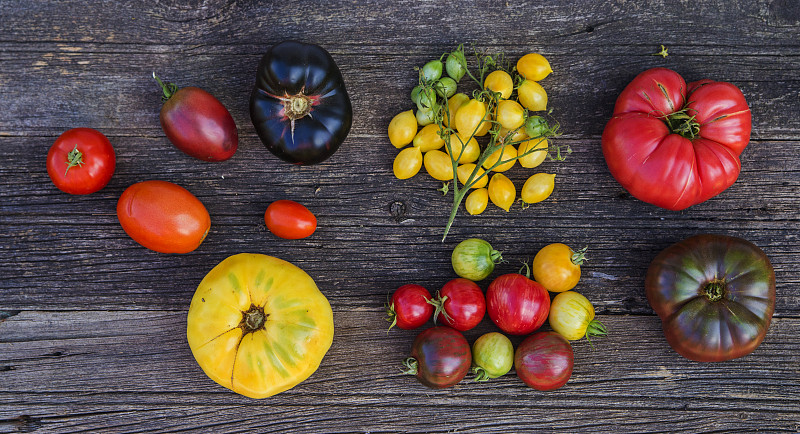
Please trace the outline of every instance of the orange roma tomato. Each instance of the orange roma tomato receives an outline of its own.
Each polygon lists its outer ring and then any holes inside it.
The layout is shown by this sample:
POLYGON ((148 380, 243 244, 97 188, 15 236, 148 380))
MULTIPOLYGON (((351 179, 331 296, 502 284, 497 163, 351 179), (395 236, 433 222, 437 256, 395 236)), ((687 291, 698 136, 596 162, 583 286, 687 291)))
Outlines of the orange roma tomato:
POLYGON ((186 189, 170 182, 153 180, 133 184, 124 191, 117 204, 117 216, 125 232, 136 242, 149 249, 163 253, 187 253, 193 251, 203 242, 210 228, 210 216, 202 202, 186 189))
POLYGON ((317 220, 313 213, 307 209, 304 205, 290 200, 277 200, 268 206, 265 213, 265 222, 268 229, 275 235, 281 238, 288 239, 298 239, 305 238, 311 235, 315 232, 317 225, 317 220))

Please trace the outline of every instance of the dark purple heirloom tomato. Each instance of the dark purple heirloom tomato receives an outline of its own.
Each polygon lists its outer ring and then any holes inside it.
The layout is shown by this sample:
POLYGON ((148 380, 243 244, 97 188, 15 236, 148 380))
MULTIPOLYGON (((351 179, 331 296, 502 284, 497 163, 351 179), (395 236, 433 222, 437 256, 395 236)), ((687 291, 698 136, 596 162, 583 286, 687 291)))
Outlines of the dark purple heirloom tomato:
POLYGON ((352 106, 341 74, 335 62, 328 52, 319 46, 295 41, 286 41, 271 47, 260 61, 257 72, 256 83, 250 97, 250 111, 251 119, 261 140, 272 153, 288 162, 301 165, 316 164, 330 157, 339 147, 349 133, 352 122, 352 106))
POLYGON ((452 386, 461 381, 470 369, 472 358, 470 347, 465 337, 458 331, 452 328, 444 326, 437 326, 425 330, 417 336, 412 345, 411 356, 403 361, 406 368, 405 373, 413 375, 423 384, 432 388, 444 388, 452 386))
POLYGON ((775 279, 773 267, 763 251, 748 241, 739 238, 721 235, 697 235, 672 245, 660 253, 652 262, 646 275, 645 288, 649 303, 661 319, 666 339, 673 349, 688 359, 706 362, 731 360, 749 354, 763 341, 773 315, 775 302, 775 279))
POLYGON ((162 99, 164 103, 160 112, 160 122, 167 137, 178 149, 191 156, 202 160, 215 162, 227 160, 234 155, 238 147, 238 134, 236 125, 231 115, 221 102, 209 93, 199 87, 190 87, 178 88, 175 84, 162 82, 154 73, 153 76, 162 88, 163 94, 162 99))

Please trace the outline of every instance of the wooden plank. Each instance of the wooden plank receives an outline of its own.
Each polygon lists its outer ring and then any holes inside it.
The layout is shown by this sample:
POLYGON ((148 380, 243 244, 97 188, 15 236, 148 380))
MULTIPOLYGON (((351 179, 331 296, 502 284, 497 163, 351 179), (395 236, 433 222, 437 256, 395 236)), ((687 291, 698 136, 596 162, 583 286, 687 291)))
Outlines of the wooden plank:
MULTIPOLYGON (((434 391, 421 386, 413 378, 399 374, 398 366, 417 332, 392 330, 387 336, 379 309, 335 310, 335 342, 319 369, 309 380, 290 390, 261 402, 242 397, 213 384, 196 365, 185 341, 185 313, 168 311, 140 312, 111 311, 23 312, 0 322, 0 430, 22 426, 63 431, 106 428, 137 432, 185 429, 238 429, 254 431, 309 430, 338 433, 356 429, 370 432, 427 431, 503 432, 527 425, 541 430, 586 429, 613 431, 620 422, 632 430, 657 431, 665 420, 677 424, 670 431, 753 429, 772 431, 797 429, 800 418, 800 373, 792 350, 800 345, 800 320, 776 318, 764 343, 751 355, 734 361, 712 364, 687 361, 668 349, 656 318, 633 316, 602 316, 612 335, 595 341, 593 349, 587 342, 575 342, 575 372, 566 387, 547 394, 527 388, 513 373, 485 384, 466 381, 448 390, 434 391), (591 422, 580 414, 593 413, 591 422)), ((487 320, 466 335, 470 341, 494 327, 487 320)))

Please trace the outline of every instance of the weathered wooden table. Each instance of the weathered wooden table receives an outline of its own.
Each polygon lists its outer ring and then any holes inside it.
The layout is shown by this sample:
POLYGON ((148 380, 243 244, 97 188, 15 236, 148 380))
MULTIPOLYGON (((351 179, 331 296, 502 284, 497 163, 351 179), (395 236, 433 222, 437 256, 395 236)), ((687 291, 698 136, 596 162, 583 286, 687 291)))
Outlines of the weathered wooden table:
MULTIPOLYGON (((124 2, 0 0, 0 146, 3 151, 0 179, 0 432, 509 432, 800 431, 800 274, 797 270, 800 187, 800 4, 791 0, 679 2, 647 1, 546 2, 306 1, 277 3, 215 0, 124 2), (382 303, 400 284, 416 282, 435 290, 454 276, 448 258, 457 241, 472 236, 488 239, 509 258, 494 274, 516 271, 518 263, 552 241, 589 247, 590 259, 577 290, 590 297, 611 333, 606 338, 575 343, 575 371, 567 386, 548 394, 528 388, 512 373, 483 385, 465 381, 449 390, 431 391, 397 369, 417 332, 395 330, 387 334, 382 303), (403 182, 392 177, 393 150, 385 131, 393 114, 412 107, 407 97, 416 77, 414 68, 463 42, 515 58, 533 50, 547 55, 556 71, 543 82, 564 134, 559 140, 574 151, 565 162, 541 167, 558 174, 556 192, 544 203, 506 213, 493 206, 476 218, 461 212, 447 241, 440 241, 450 202, 426 174, 403 182), (294 262, 314 277, 334 309, 336 339, 317 373, 294 389, 262 401, 231 393, 206 377, 193 359, 184 335, 189 301, 200 280, 218 261, 238 252, 264 252, 294 262), (706 78, 733 82, 744 91, 753 112, 753 139, 743 155, 739 181, 716 198, 679 213, 660 209, 631 198, 610 176, 600 150, 600 135, 620 91, 637 73, 654 66, 673 68, 690 80, 706 78), (649 262, 663 247, 704 231, 745 237, 767 251, 778 276, 775 319, 763 344, 751 355, 731 362, 708 364, 687 361, 671 350, 643 293, 643 278, 649 262), (270 45, 291 37, 325 46, 340 65, 354 105, 354 127, 342 148, 323 164, 301 168, 282 163, 264 149, 250 122, 247 103, 258 59, 270 45), (123 232, 114 213, 117 199, 128 185, 153 178, 176 182, 194 193, 206 204, 214 223, 202 247, 187 255, 158 254, 140 247, 123 232), (204 163, 185 155, 167 141, 158 121, 161 94, 150 72, 172 81, 208 89, 229 108, 239 127, 240 151, 225 163, 204 163), (117 153, 117 171, 107 188, 89 196, 71 196, 56 190, 45 172, 46 151, 61 132, 77 126, 95 127, 110 138, 117 153), (262 217, 268 203, 283 197, 301 201, 316 213, 320 226, 312 238, 296 241, 280 240, 266 230, 262 217), (666 44, 669 57, 652 55, 666 44)), ((488 319, 466 335, 471 340, 494 327, 488 319)), ((518 168, 508 173, 518 183, 529 173, 518 168)))

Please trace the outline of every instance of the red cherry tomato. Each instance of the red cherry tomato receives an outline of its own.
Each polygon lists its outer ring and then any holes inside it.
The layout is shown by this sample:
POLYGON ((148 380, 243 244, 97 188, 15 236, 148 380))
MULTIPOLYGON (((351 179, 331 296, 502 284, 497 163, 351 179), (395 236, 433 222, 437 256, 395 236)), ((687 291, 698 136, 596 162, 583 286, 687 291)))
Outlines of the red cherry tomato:
POLYGON ((305 238, 311 235, 315 232, 317 225, 316 217, 306 207, 299 203, 289 200, 278 200, 269 205, 265 213, 265 222, 267 227, 272 233, 281 238, 288 239, 298 239, 305 238))
POLYGON ((557 333, 548 331, 534 334, 528 337, 520 344, 515 353, 514 367, 520 379, 532 388, 543 391, 557 389, 566 384, 570 377, 573 369, 574 354, 570 342, 557 333))
POLYGON ((435 319, 459 331, 469 330, 478 325, 486 313, 486 303, 483 292, 475 282, 464 278, 456 278, 446 283, 438 293, 436 298, 431 302, 436 306, 435 319))
POLYGON ((489 285, 486 295, 486 303, 489 316, 500 329, 507 333, 515 335, 523 335, 528 334, 536 330, 544 323, 548 316, 550 304, 550 299, 547 290, 540 284, 520 274, 511 274, 500 275, 489 285))
POLYGON ((195 87, 186 87, 180 89, 172 83, 163 83, 154 73, 153 76, 162 88, 164 103, 160 112, 160 121, 167 138, 179 149, 190 156, 207 161, 223 161, 232 157, 238 148, 238 134, 235 122, 227 109, 214 96, 202 89, 195 87))
POLYGON ((62 133, 56 140, 49 150, 46 165, 48 174, 55 185, 61 190, 70 194, 87 194, 95 192, 105 187, 110 180, 115 170, 115 153, 108 139, 101 132, 88 128, 75 128, 62 133))
POLYGON ((210 216, 203 204, 187 190, 173 183, 153 180, 140 182, 129 187, 122 194, 117 205, 117 213, 120 223, 127 234, 138 243, 147 248, 162 253, 187 253, 196 249, 205 238, 210 228, 210 216))
POLYGON ((386 308, 388 316, 387 320, 391 322, 389 329, 396 325, 400 328, 408 330, 417 328, 428 322, 434 311, 434 306, 428 301, 432 298, 430 292, 425 288, 419 285, 413 284, 408 284, 400 287, 393 293, 390 304, 386 308))
POLYGON ((472 356, 470 347, 466 339, 460 332, 446 326, 437 326, 425 330, 416 337, 413 343, 410 357, 404 360, 406 374, 414 375, 423 384, 432 388, 445 388, 456 384, 465 377, 471 366, 472 356))

